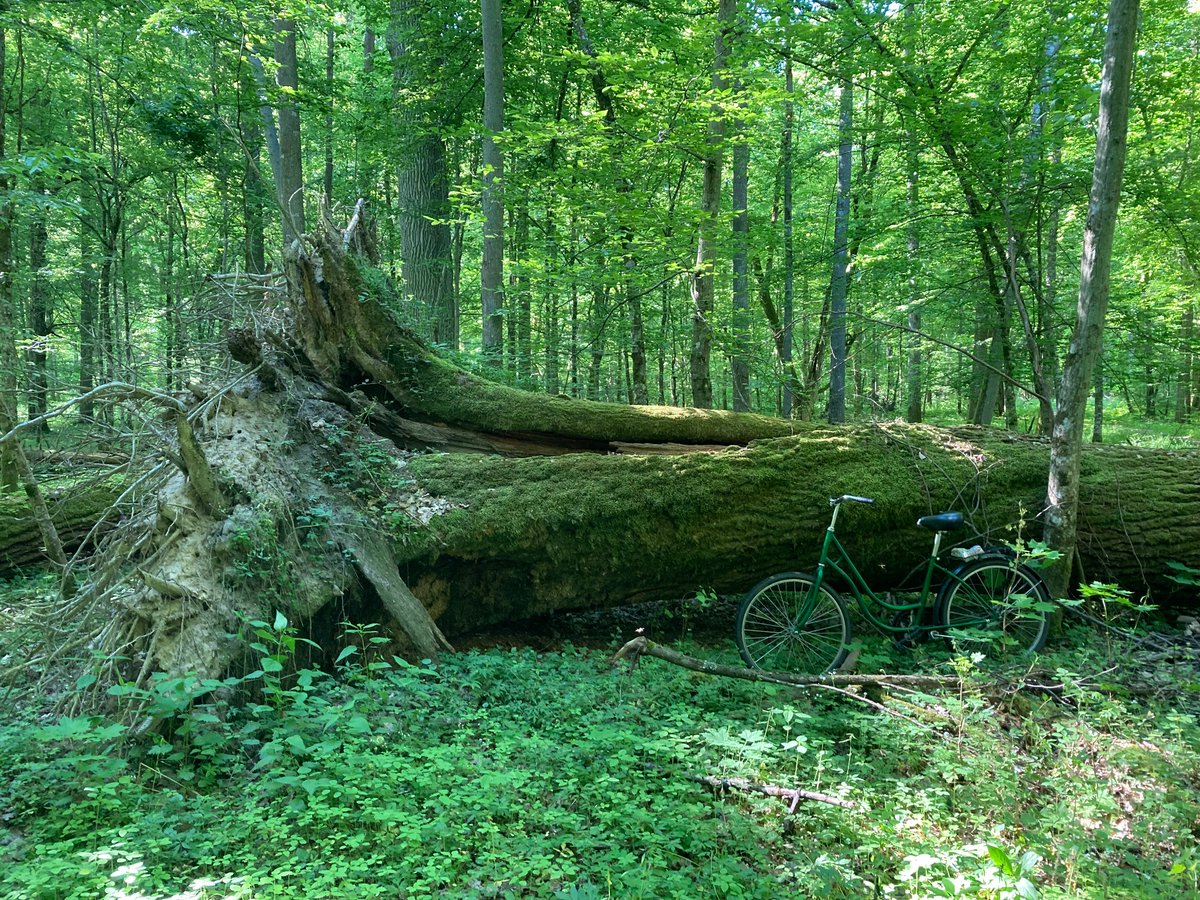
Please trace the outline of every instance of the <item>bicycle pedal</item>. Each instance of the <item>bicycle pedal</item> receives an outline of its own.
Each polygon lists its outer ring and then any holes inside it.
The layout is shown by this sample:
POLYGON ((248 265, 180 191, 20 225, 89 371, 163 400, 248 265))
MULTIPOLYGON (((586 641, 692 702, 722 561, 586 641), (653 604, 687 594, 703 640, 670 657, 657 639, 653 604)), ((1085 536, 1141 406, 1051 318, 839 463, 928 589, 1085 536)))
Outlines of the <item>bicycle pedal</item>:
POLYGON ((894 639, 892 645, 898 649, 912 650, 929 640, 929 632, 923 629, 913 629, 901 637, 894 639))

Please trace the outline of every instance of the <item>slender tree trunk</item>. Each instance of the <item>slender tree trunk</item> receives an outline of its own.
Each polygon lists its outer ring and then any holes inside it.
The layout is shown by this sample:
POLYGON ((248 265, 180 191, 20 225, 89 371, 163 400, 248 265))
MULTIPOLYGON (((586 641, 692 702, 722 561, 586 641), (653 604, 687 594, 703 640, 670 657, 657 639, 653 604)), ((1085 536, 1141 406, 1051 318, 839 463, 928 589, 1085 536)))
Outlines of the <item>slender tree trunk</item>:
MULTIPOLYGON (((1042 350, 1043 368, 1048 389, 1056 396, 1059 384, 1058 328, 1057 323, 1058 269, 1060 214, 1060 202, 1056 193, 1051 201, 1051 207, 1048 213, 1046 231, 1046 255, 1044 271, 1044 281, 1039 312, 1040 341, 1042 350)), ((1054 172, 1059 168, 1061 152, 1056 145, 1051 154, 1051 168, 1054 172)))
MULTIPOLYGON (((577 221, 573 213, 571 218, 569 240, 571 249, 567 260, 570 272, 569 299, 569 310, 570 322, 568 354, 568 380, 571 398, 578 398, 582 396, 580 369, 580 354, 581 350, 580 331, 579 288, 578 270, 580 237, 577 221)), ((574 185, 574 173, 571 178, 574 185)))
POLYGON ((729 363, 733 384, 733 412, 749 412, 750 406, 750 280, 746 268, 750 247, 750 146, 745 123, 739 120, 734 122, 733 130, 741 139, 733 147, 733 357, 729 363))
POLYGON ((630 341, 631 384, 630 403, 643 405, 648 403, 647 373, 645 343, 645 330, 643 314, 642 296, 635 279, 636 267, 636 257, 632 251, 632 235, 629 235, 624 256, 626 304, 629 313, 630 341))
MULTIPOLYGON (((699 408, 711 408, 713 404, 711 373, 712 318, 713 314, 717 227, 719 222, 720 200, 726 126, 724 112, 715 101, 708 125, 708 145, 704 161, 700 220, 695 266, 692 277, 692 341, 690 358, 691 370, 692 405, 699 408)), ((728 59, 728 35, 734 23, 737 0, 719 0, 714 48, 712 83, 713 93, 719 96, 726 86, 725 75, 728 59)))
MULTIPOLYGON (((175 190, 171 190, 166 203, 166 243, 161 280, 161 287, 164 296, 166 351, 166 367, 160 382, 168 392, 175 390, 176 372, 173 362, 175 358, 175 318, 177 314, 177 285, 175 269, 175 249, 176 239, 175 216, 175 190)), ((173 189, 177 189, 176 179, 173 172, 171 179, 173 189)))
POLYGON ((1104 403, 1104 374, 1100 359, 1098 357, 1093 380, 1093 409, 1091 443, 1103 443, 1104 403))
POLYGON ((504 129, 503 26, 500 0, 481 0, 484 84, 483 137, 483 171, 482 204, 484 215, 483 251, 481 268, 482 348, 486 360, 497 366, 502 363, 503 343, 503 267, 504 245, 503 155, 496 140, 504 129))
POLYGON ((285 180, 282 150, 274 113, 267 93, 265 72, 261 60, 251 53, 249 61, 255 76, 257 91, 259 99, 259 111, 268 158, 268 163, 275 186, 275 204, 281 217, 285 217, 287 208, 283 202, 283 185, 285 180))
POLYGON ((1082 254, 1080 288, 1075 328, 1063 369, 1052 436, 1044 538, 1047 544, 1063 555, 1050 570, 1048 580, 1054 596, 1065 596, 1077 544, 1080 462, 1086 401, 1101 346, 1109 294, 1109 283, 1113 243, 1125 161, 1130 89, 1137 32, 1139 0, 1111 0, 1103 62, 1096 156, 1082 254))
POLYGON ((914 123, 909 121, 906 136, 907 188, 907 216, 908 303, 906 344, 907 348, 907 364, 905 370, 906 401, 906 420, 917 424, 923 420, 922 356, 920 331, 921 327, 920 292, 920 250, 919 185, 920 149, 914 123))
POLYGON ((302 156, 301 125, 298 96, 297 32, 295 20, 279 19, 275 24, 276 83, 281 92, 277 107, 280 160, 277 188, 285 247, 289 246, 306 232, 302 156))
POLYGON ((1182 314, 1179 334, 1181 347, 1179 367, 1176 381, 1175 404, 1175 422, 1184 424, 1188 421, 1191 404, 1192 370, 1194 354, 1192 348, 1194 336, 1194 309, 1190 304, 1182 314))
POLYGON ((243 169, 242 186, 242 202, 244 229, 244 265, 247 272, 260 274, 266 271, 264 202, 267 195, 266 185, 261 173, 261 153, 263 142, 263 130, 250 119, 242 124, 242 139, 246 155, 243 169))
MULTIPOLYGON (((81 205, 84 210, 79 226, 80 315, 79 324, 80 394, 86 394, 95 386, 97 305, 97 285, 94 261, 95 244, 92 239, 91 220, 94 214, 85 200, 81 205)), ((90 422, 94 417, 94 403, 91 399, 80 402, 80 418, 90 422)))
MULTIPOLYGON (((27 351, 29 387, 28 414, 30 419, 35 419, 43 415, 49 408, 49 390, 47 364, 50 337, 53 329, 53 317, 44 269, 47 262, 46 255, 48 236, 44 215, 39 209, 30 224, 29 233, 30 288, 29 293, 29 325, 32 339, 27 351)), ((38 432, 49 431, 48 423, 42 422, 37 428, 38 432)))
MULTIPOLYGON (((17 423, 17 399, 19 360, 16 346, 15 333, 12 236, 13 216, 9 178, 6 166, 0 165, 0 434, 8 433, 17 423)), ((0 20, 0 163, 4 163, 6 158, 5 144, 8 97, 5 65, 6 33, 5 23, 0 20)), ((0 491, 7 493, 14 491, 18 483, 17 445, 13 442, 0 443, 0 491)))
POLYGON ((593 287, 593 296, 589 316, 590 359, 586 397, 590 400, 602 400, 601 389, 602 363, 605 355, 608 313, 608 287, 598 284, 593 287))
MULTIPOLYGON (((526 266, 514 266, 515 310, 515 369, 519 384, 529 388, 533 373, 532 360, 532 299, 531 280, 526 266)), ((530 217, 528 208, 515 209, 515 236, 514 258, 518 260, 528 260, 530 255, 530 217)))
POLYGON ((784 289, 781 343, 779 353, 782 368, 785 374, 781 406, 782 417, 790 418, 794 415, 795 393, 795 378, 793 360, 794 304, 795 286, 795 261, 793 231, 793 143, 794 121, 794 74, 789 44, 785 48, 785 91, 783 148, 781 156, 782 176, 784 239, 783 257, 784 273, 784 289))
POLYGON ((846 336, 848 244, 851 189, 851 170, 853 146, 853 80, 845 76, 841 83, 839 130, 839 144, 832 275, 830 283, 830 390, 828 406, 828 421, 835 424, 844 423, 846 394, 846 336))
POLYGON ((328 210, 332 210, 333 202, 334 154, 334 98, 336 87, 335 79, 336 35, 334 27, 331 25, 326 28, 326 39, 325 70, 326 104, 324 144, 324 168, 323 193, 328 210))

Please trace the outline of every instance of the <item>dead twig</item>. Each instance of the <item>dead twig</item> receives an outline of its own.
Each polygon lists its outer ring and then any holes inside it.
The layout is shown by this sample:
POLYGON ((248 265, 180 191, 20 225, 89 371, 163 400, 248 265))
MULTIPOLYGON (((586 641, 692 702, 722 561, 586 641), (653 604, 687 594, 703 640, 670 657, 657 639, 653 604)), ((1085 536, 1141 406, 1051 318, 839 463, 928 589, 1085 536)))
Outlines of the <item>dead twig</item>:
POLYGON ((775 785, 755 783, 743 778, 730 777, 724 778, 713 776, 685 773, 682 777, 691 782, 705 785, 717 790, 734 790, 774 797, 790 801, 789 812, 793 814, 800 801, 819 802, 853 810, 864 810, 863 805, 837 796, 802 789, 788 788, 775 785))
POLYGON ((628 642, 613 655, 612 663, 627 659, 632 667, 636 665, 641 656, 648 655, 696 672, 757 682, 771 683, 799 688, 813 688, 832 687, 841 689, 858 686, 903 687, 921 690, 958 690, 965 686, 961 678, 951 676, 840 674, 806 675, 768 671, 715 663, 686 655, 662 646, 641 635, 628 642))

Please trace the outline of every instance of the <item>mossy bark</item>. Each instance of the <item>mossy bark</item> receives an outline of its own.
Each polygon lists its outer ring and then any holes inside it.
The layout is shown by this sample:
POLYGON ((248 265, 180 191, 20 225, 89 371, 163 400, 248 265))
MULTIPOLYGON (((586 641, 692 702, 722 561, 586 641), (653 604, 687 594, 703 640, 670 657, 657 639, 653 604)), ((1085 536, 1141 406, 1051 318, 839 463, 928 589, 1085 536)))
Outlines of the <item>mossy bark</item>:
POLYGON ((435 354, 413 334, 398 326, 381 303, 363 300, 370 296, 353 258, 340 253, 338 247, 327 244, 321 257, 296 260, 294 301, 301 350, 325 382, 346 389, 357 388, 405 418, 469 431, 493 440, 496 453, 538 455, 573 451, 614 452, 628 444, 739 445, 761 438, 795 434, 800 423, 763 416, 719 411, 603 403, 537 394, 500 385, 470 373, 435 354))
MULTIPOLYGON (((409 467, 422 489, 458 507, 401 544, 401 570, 416 594, 432 607, 446 633, 563 608, 598 606, 692 593, 702 588, 739 593, 774 571, 812 568, 829 517, 828 497, 850 492, 875 497, 874 507, 845 507, 838 532, 873 587, 896 587, 929 551, 932 536, 914 525, 919 516, 948 509, 966 512, 971 527, 951 537, 963 543, 999 543, 1039 537, 1048 450, 1046 442, 1013 439, 984 428, 946 431, 923 426, 891 424, 856 428, 815 427, 796 437, 758 441, 747 447, 678 456, 604 456, 510 459, 438 455, 419 459, 409 467)), ((1169 559, 1200 566, 1200 456, 1097 447, 1086 454, 1081 541, 1082 566, 1087 580, 1116 581, 1128 589, 1163 599, 1179 588, 1166 578, 1169 559)))
MULTIPOLYGON (((75 550, 112 506, 121 491, 120 480, 110 479, 85 486, 58 487, 52 484, 43 485, 52 521, 65 550, 70 552, 75 550)), ((0 576, 9 575, 21 568, 42 565, 47 559, 45 542, 27 498, 22 494, 0 496, 0 576)))

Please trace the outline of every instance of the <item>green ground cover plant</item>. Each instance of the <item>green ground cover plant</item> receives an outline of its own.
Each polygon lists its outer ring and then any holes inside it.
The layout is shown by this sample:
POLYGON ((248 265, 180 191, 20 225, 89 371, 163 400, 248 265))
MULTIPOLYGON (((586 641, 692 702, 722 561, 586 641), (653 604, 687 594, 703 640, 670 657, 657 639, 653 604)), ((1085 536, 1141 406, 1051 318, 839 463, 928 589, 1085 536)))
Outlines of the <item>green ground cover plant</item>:
MULTIPOLYGON (((72 687, 104 701, 66 716, 52 710, 47 697, 10 689, 0 732, 0 896, 17 898, 616 897, 930 897, 1185 896, 1200 889, 1200 759, 1196 685, 1172 681, 1169 701, 1082 674, 1102 671, 1107 645, 1088 629, 1073 631, 1027 677, 1066 685, 1055 693, 1017 692, 999 702, 982 690, 997 679, 985 660, 923 650, 899 655, 879 646, 866 655, 873 666, 964 673, 968 687, 954 695, 892 697, 885 711, 843 696, 798 694, 778 687, 716 679, 650 661, 631 672, 608 665, 609 651, 567 646, 553 652, 494 649, 449 655, 437 666, 398 661, 372 626, 350 628, 335 673, 292 667, 299 636, 285 618, 243 623, 250 671, 222 681, 178 678, 101 689, 83 672, 72 687), (785 801, 736 791, 714 791, 689 779, 696 774, 815 791, 850 801, 851 808, 805 801, 790 815, 785 801)), ((0 642, 5 667, 20 655, 21 618, 12 604, 0 642)), ((737 654, 730 643, 684 649, 732 664, 737 654)))

